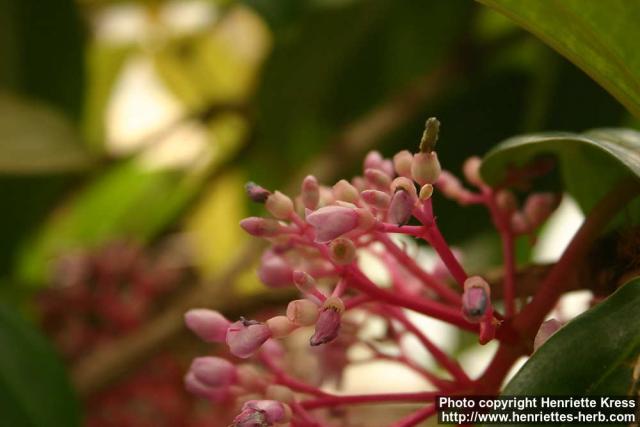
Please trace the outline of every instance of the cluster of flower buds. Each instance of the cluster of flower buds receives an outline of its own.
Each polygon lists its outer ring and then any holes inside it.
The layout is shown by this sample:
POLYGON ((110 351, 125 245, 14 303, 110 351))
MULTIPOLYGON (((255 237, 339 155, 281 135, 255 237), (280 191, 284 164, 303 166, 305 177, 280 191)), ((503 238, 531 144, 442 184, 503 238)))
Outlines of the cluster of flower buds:
MULTIPOLYGON (((476 190, 466 189, 460 181, 441 167, 435 147, 438 136, 439 122, 429 118, 417 154, 402 150, 389 160, 374 150, 365 157, 362 175, 348 181, 343 179, 331 186, 324 186, 312 175, 304 179, 297 197, 292 198, 278 191, 270 191, 254 183, 246 184, 246 192, 252 201, 263 204, 271 218, 252 217, 242 220, 240 225, 248 234, 268 240, 271 245, 261 258, 258 275, 263 283, 271 288, 296 287, 302 298, 289 302, 285 312, 261 322, 243 319, 233 322, 217 312, 205 309, 193 309, 185 315, 187 326, 206 342, 225 343, 232 355, 244 359, 254 356, 280 385, 290 387, 297 393, 287 401, 269 396, 264 387, 248 387, 232 364, 217 358, 196 358, 186 378, 187 387, 196 394, 214 401, 245 397, 234 426, 271 426, 285 419, 296 425, 312 425, 313 418, 305 409, 305 403, 315 408, 321 403, 301 401, 303 395, 325 396, 325 392, 289 377, 274 360, 274 343, 299 332, 308 333, 310 346, 316 348, 330 347, 334 342, 343 354, 359 337, 340 342, 346 318, 352 310, 382 318, 389 329, 383 339, 393 340, 401 353, 400 339, 405 334, 414 334, 456 381, 466 385, 470 381, 455 360, 436 347, 405 315, 403 310, 413 310, 477 333, 482 344, 494 338, 504 316, 493 309, 490 285, 479 276, 469 277, 460 263, 460 254, 452 251, 439 231, 434 214, 432 196, 435 190, 463 204, 485 204, 498 227, 514 224, 521 215, 525 220, 527 228, 515 227, 504 238, 532 231, 548 217, 557 202, 555 196, 536 194, 528 198, 522 211, 518 211, 515 196, 506 190, 496 192, 484 183, 480 174, 480 158, 471 158, 463 166, 465 178, 476 190), (414 259, 392 235, 404 235, 427 242, 441 258, 435 269, 426 268, 414 259), (360 261, 365 251, 389 272, 391 284, 376 283, 362 268, 360 261)), ((434 374, 421 372, 437 387, 447 388, 447 381, 434 374)), ((340 360, 340 370, 349 362, 325 351, 326 360, 340 360)), ((257 383, 268 381, 265 373, 256 374, 257 383)), ((397 359, 415 369, 405 354, 397 359)))

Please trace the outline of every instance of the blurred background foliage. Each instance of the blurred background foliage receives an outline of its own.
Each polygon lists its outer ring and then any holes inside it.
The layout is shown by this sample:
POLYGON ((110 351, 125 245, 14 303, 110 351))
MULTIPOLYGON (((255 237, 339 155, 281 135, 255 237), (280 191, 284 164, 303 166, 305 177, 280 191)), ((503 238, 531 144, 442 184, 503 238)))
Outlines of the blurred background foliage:
MULTIPOLYGON (((34 316, 29 304, 32 293, 50 283, 55 259, 69 251, 88 250, 114 240, 129 240, 152 246, 173 238, 188 252, 202 282, 218 283, 235 258, 243 256, 246 239, 236 223, 255 209, 244 198, 242 184, 250 179, 270 188, 295 189, 294 177, 314 172, 327 183, 358 173, 362 153, 374 148, 389 156, 402 149, 414 149, 427 116, 436 116, 443 122, 438 150, 445 168, 458 172, 465 157, 484 154, 501 140, 523 132, 551 130, 577 131, 604 126, 632 125, 637 123, 617 100, 581 70, 512 21, 488 7, 466 0, 395 1, 389 0, 191 0, 187 1, 47 0, 0 0, 0 293, 4 303, 34 316)), ((627 88, 607 85, 619 70, 601 69, 588 61, 599 52, 566 51, 557 30, 567 23, 560 17, 547 26, 538 26, 545 9, 514 11, 513 1, 486 1, 540 36, 576 62, 634 112, 637 81, 627 88)), ((482 210, 464 212, 447 200, 436 200, 444 234, 453 243, 475 242, 478 259, 492 260, 488 218, 482 210)), ((258 292, 253 256, 245 258, 242 272, 234 282, 245 292, 258 292)), ((603 41, 626 50, 631 39, 622 27, 603 41)), ((638 76, 633 63, 620 73, 638 76)), ((634 20, 635 8, 626 19, 634 20)))

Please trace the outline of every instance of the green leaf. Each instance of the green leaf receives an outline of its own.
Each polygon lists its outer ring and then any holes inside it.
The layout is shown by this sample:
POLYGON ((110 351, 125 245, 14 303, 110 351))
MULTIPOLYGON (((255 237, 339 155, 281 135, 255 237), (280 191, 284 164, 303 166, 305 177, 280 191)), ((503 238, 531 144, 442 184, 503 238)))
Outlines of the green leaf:
MULTIPOLYGON (((593 129, 582 134, 568 133, 546 133, 517 136, 504 141, 486 155, 481 168, 482 176, 490 185, 502 184, 510 169, 523 167, 545 157, 555 157, 564 189, 576 199, 584 212, 590 211, 594 204, 599 200, 625 177, 630 176, 640 177, 640 133, 629 129, 593 129)), ((639 218, 640 210, 635 202, 627 208, 634 218, 639 218)))
POLYGON ((532 1, 510 0, 478 0, 482 3, 493 8, 507 16, 540 38, 579 67, 605 88, 635 115, 640 117, 640 55, 638 55, 637 42, 640 37, 640 3, 623 0, 598 1, 594 0, 544 0, 532 1))
POLYGON ((65 117, 46 106, 6 94, 0 93, 0 174, 32 174, 66 172, 84 169, 92 164, 91 158, 82 147, 74 128, 65 117))
POLYGON ((22 320, 18 314, 6 306, 0 304, 0 411, 3 425, 15 427, 71 427, 80 425, 79 406, 65 373, 64 367, 46 341, 31 325, 22 320))
POLYGON ((628 395, 634 385, 632 373, 640 352, 640 317, 637 310, 640 305, 640 279, 635 279, 625 285, 603 302, 576 318, 553 335, 543 346, 539 348, 504 389, 503 395, 628 395))

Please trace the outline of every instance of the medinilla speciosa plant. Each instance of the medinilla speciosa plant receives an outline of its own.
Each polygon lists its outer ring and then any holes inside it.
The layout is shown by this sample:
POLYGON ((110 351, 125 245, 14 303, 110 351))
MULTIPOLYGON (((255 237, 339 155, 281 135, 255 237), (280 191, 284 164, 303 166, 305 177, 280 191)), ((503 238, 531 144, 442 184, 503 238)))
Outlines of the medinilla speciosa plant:
POLYGON ((271 217, 248 217, 239 224, 246 232, 271 243, 262 257, 257 276, 271 288, 296 287, 300 294, 276 315, 263 321, 248 318, 228 319, 221 313, 206 309, 192 309, 185 314, 186 325, 206 342, 226 344, 230 358, 203 356, 194 360, 185 378, 187 390, 218 405, 238 405, 233 427, 288 425, 297 426, 332 426, 345 412, 323 410, 361 404, 413 403, 415 410, 391 424, 395 427, 412 427, 436 414, 436 396, 498 395, 510 369, 519 358, 535 353, 507 387, 508 394, 547 393, 624 392, 634 385, 634 365, 640 346, 637 317, 632 315, 639 301, 638 283, 621 284, 633 275, 632 260, 613 278, 611 264, 587 261, 598 255, 598 239, 610 239, 617 227, 633 218, 633 200, 640 188, 635 176, 640 164, 635 159, 640 136, 632 131, 602 130, 581 134, 547 134, 514 138, 497 147, 482 160, 475 156, 463 163, 463 181, 441 167, 436 151, 440 122, 429 118, 417 152, 401 151, 389 159, 374 151, 366 156, 362 175, 326 186, 310 175, 302 181, 299 194, 293 198, 250 182, 245 188, 250 199, 263 204, 271 217), (501 240, 503 267, 499 277, 470 274, 465 265, 465 253, 451 247, 438 226, 448 218, 438 216, 434 192, 455 201, 463 208, 474 205, 484 206, 501 240), (356 362, 347 353, 354 347, 366 348, 366 360, 389 360, 404 365, 431 385, 423 391, 357 395, 331 393, 323 386, 331 381, 339 387, 344 370, 356 362), (561 201, 563 190, 573 194, 588 216, 555 264, 533 268, 517 265, 515 247, 518 239, 535 246, 537 233, 561 201), (479 345, 498 341, 498 349, 482 374, 474 378, 417 323, 411 312, 422 314, 477 335, 479 345), (565 292, 588 287, 595 293, 595 308, 567 324, 547 317, 565 292), (286 338, 305 333, 310 353, 319 360, 312 375, 295 375, 286 338), (438 369, 425 368, 403 342, 410 335, 437 361, 438 369), (428 268, 416 259, 413 240, 429 245, 440 259, 428 268), (389 279, 382 282, 368 271, 362 260, 365 256, 383 267, 389 279), (372 320, 384 325, 374 337, 363 330, 372 320), (558 181, 562 185, 545 185, 554 190, 535 190, 540 181, 558 181), (580 362, 574 361, 576 352, 586 352, 580 362), (603 377, 615 373, 615 381, 603 381, 603 377), (580 371, 590 365, 591 375, 580 371))

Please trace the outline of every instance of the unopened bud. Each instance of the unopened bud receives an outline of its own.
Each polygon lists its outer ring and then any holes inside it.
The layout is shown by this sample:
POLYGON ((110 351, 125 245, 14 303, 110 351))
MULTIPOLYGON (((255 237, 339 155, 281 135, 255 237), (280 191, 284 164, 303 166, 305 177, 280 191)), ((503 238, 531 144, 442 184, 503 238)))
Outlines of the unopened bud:
POLYGON ((385 210, 389 207, 390 201, 390 196, 386 193, 376 190, 366 190, 361 193, 361 195, 364 201, 369 205, 377 209, 381 210, 385 210))
POLYGON ((403 189, 401 189, 395 192, 391 201, 388 213, 388 217, 390 222, 397 225, 403 225, 407 223, 411 217, 416 198, 411 196, 408 192, 403 189))
POLYGON ((501 190, 497 192, 495 197, 498 208, 505 213, 510 214, 516 211, 517 207, 517 200, 515 196, 512 191, 506 190, 501 190))
POLYGON ((190 309, 184 316, 187 327, 195 333, 199 337, 206 342, 224 342, 226 337, 227 329, 232 323, 217 311, 206 309, 190 309))
POLYGON ((305 208, 313 210, 317 208, 320 200, 320 194, 319 185, 317 180, 313 175, 309 175, 302 181, 302 188, 301 195, 303 204, 305 208))
POLYGON ((271 332, 273 338, 283 338, 287 336, 299 326, 289 320, 287 316, 276 316, 265 321, 267 326, 271 332))
POLYGON ((294 211, 294 206, 292 201, 289 197, 278 191, 277 191, 268 197, 265 203, 266 208, 274 217, 278 219, 285 220, 290 218, 294 211))
POLYGON ((392 194, 400 190, 404 190, 405 191, 414 197, 418 196, 417 195, 416 188, 414 183, 411 179, 404 177, 396 177, 392 182, 390 186, 392 194))
POLYGON ((447 171, 442 171, 437 183, 439 189, 445 197, 455 200, 459 200, 465 190, 462 185, 459 179, 455 176, 447 171))
POLYGON ((185 389, 190 393, 207 400, 215 402, 222 402, 229 394, 229 387, 214 387, 208 386, 197 379, 192 371, 188 371, 184 379, 185 389))
POLYGON ((359 193, 357 189, 350 183, 343 179, 336 183, 333 187, 333 192, 336 199, 352 203, 355 203, 359 198, 359 193))
POLYGON ((291 417, 291 411, 286 404, 273 400, 250 400, 244 404, 239 415, 234 418, 232 427, 266 427, 287 422, 291 417))
POLYGON ((441 167, 435 150, 430 152, 418 153, 413 158, 411 170, 413 179, 421 185, 435 183, 440 175, 441 171, 441 167))
POLYGON ((221 358, 220 357, 208 357, 198 357, 193 360, 190 369, 197 380, 206 385, 212 387, 219 387, 231 385, 237 381, 237 376, 236 367, 230 362, 221 358))
POLYGON ((489 286, 485 280, 478 276, 472 276, 467 279, 464 284, 464 290, 462 298, 462 310, 464 316, 469 322, 476 323, 483 319, 486 314, 490 312, 491 305, 490 300, 490 290, 489 286))
POLYGON ((315 323, 318 317, 318 307, 312 302, 306 299, 301 299, 292 301, 288 304, 286 313, 289 320, 297 325, 304 326, 309 326, 315 323))
POLYGON ((381 170, 379 169, 375 169, 369 168, 364 171, 365 177, 370 184, 376 188, 386 190, 388 190, 391 180, 390 176, 381 170))
POLYGON ((523 209, 524 214, 532 225, 532 226, 536 227, 548 219, 556 207, 558 199, 553 193, 536 193, 529 196, 526 200, 523 209))
POLYGON ((440 123, 435 117, 431 117, 427 119, 425 125, 425 129, 422 136, 420 144, 420 151, 424 153, 432 152, 435 148, 436 143, 438 139, 439 133, 440 123))
POLYGON ((250 357, 259 349, 261 345, 271 337, 271 331, 265 324, 255 321, 243 319, 232 324, 227 331, 226 341, 231 353, 240 358, 246 358, 250 357))
POLYGON ((484 186, 485 184, 480 175, 480 168, 482 161, 479 157, 474 156, 466 160, 463 165, 463 173, 468 182, 478 187, 484 186))
POLYGON ((278 255, 269 249, 262 255, 260 265, 258 269, 258 277, 264 284, 270 287, 277 288, 285 287, 291 285, 293 281, 293 269, 289 264, 282 256, 278 255))
POLYGON ((316 327, 314 335, 310 338, 310 346, 316 346, 333 341, 338 335, 341 324, 341 315, 344 310, 344 305, 339 298, 331 297, 326 300, 316 323, 316 327))
POLYGON ((421 187, 419 194, 419 199, 422 201, 428 200, 433 194, 433 185, 431 184, 426 184, 421 187))
POLYGON ((534 342, 534 352, 539 348, 554 334, 562 327, 562 323, 555 319, 550 319, 543 322, 540 327, 535 337, 534 342))
POLYGON ((306 221, 314 227, 316 234, 315 241, 321 243, 330 241, 341 235, 353 230, 359 225, 359 216, 356 209, 340 206, 333 205, 321 208, 306 216, 306 221))
POLYGON ((350 239, 342 238, 337 238, 330 243, 329 250, 329 256, 333 262, 339 265, 346 265, 351 263, 355 260, 356 256, 356 249, 354 243, 350 239))
POLYGON ((408 178, 412 177, 411 171, 411 167, 413 156, 408 150, 403 150, 396 154, 393 158, 394 167, 397 174, 402 177, 408 178))
POLYGON ((265 203, 267 199, 271 194, 271 192, 258 185, 253 182, 249 182, 245 184, 245 190, 250 199, 254 202, 261 203, 265 203))
POLYGON ((275 237, 282 231, 282 227, 278 221, 270 218, 254 217, 249 217, 240 221, 241 228, 251 235, 258 237, 275 237))
POLYGON ((521 211, 516 211, 511 214, 510 220, 510 226, 512 231, 516 234, 523 234, 528 233, 532 231, 531 225, 526 217, 521 211))
POLYGON ((373 151, 369 151, 365 157, 363 164, 363 170, 370 169, 381 169, 384 159, 380 152, 375 150, 371 150, 373 151))

